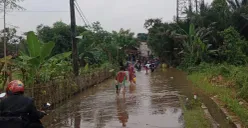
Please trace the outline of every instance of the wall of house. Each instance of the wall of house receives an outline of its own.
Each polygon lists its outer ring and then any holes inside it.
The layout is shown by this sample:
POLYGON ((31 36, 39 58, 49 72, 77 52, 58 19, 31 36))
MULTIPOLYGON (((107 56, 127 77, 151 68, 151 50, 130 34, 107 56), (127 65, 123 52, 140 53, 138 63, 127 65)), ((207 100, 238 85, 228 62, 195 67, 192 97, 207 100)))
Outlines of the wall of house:
POLYGON ((151 50, 149 48, 147 44, 147 42, 141 42, 140 45, 139 49, 140 51, 140 56, 145 57, 149 57, 150 53, 151 55, 151 50))

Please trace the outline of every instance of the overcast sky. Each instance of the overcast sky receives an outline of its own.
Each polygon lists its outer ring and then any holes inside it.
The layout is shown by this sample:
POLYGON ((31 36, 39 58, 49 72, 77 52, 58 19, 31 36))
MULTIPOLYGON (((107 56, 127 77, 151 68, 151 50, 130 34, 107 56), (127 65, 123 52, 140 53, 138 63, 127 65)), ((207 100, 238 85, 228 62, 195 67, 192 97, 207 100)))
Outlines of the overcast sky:
MULTIPOLYGON (((109 31, 114 30, 118 30, 121 28, 130 29, 136 33, 143 32, 147 32, 143 27, 145 20, 151 18, 163 18, 164 21, 172 21, 174 16, 176 15, 176 0, 77 0, 87 19, 91 22, 99 21, 102 24, 103 28, 109 31)), ((21 33, 32 30, 35 31, 37 25, 42 24, 51 26, 55 22, 61 20, 66 23, 70 24, 69 0, 25 0, 24 2, 20 3, 26 10, 31 12, 12 12, 8 13, 7 18, 7 26, 11 25, 18 26, 18 33, 21 33), (61 12, 32 12, 33 11, 63 11, 61 12)), ((77 25, 83 25, 83 21, 76 11, 77 25)), ((0 27, 3 28, 3 20, 1 19, 0 27)), ((209 2, 213 0, 211 0, 204 0, 209 2)))

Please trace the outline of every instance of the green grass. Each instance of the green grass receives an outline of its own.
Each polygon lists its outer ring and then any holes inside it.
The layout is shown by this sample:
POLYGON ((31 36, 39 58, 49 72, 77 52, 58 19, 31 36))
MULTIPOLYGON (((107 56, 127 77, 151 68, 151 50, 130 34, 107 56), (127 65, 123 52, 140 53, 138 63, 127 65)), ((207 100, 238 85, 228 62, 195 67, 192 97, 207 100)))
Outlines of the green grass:
POLYGON ((196 72, 191 74, 187 77, 194 83, 194 85, 202 90, 207 94, 212 96, 217 95, 218 95, 218 98, 227 105, 227 108, 233 112, 238 116, 239 116, 242 122, 247 126, 248 126, 248 110, 244 107, 240 105, 238 99, 234 98, 235 97, 236 97, 235 93, 232 92, 234 91, 230 88, 225 87, 215 86, 208 82, 209 81, 204 80, 206 76, 206 74, 198 72, 196 72))
POLYGON ((181 105, 183 109, 184 115, 185 128, 211 128, 211 124, 209 120, 206 117, 203 110, 200 106, 194 107, 194 108, 189 110, 187 109, 186 108, 181 99, 180 97, 180 99, 181 105))

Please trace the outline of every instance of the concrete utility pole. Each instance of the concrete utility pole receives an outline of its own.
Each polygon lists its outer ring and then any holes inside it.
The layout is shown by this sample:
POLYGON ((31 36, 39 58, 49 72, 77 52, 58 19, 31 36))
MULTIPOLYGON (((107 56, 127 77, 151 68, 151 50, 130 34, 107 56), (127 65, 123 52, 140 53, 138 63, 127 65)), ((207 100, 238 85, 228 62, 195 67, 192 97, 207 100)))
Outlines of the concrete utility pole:
POLYGON ((5 60, 4 65, 4 70, 3 74, 4 72, 4 77, 6 77, 7 63, 6 64, 7 58, 6 60, 7 52, 7 47, 6 42, 7 44, 6 39, 6 0, 2 1, 5 3, 3 3, 4 7, 4 18, 3 16, 4 20, 4 26, 3 35, 4 33, 3 37, 4 51, 4 62, 5 60))
POLYGON ((4 6, 4 31, 3 29, 4 35, 3 39, 4 47, 4 56, 6 59, 6 53, 7 55, 6 51, 7 47, 6 46, 6 29, 5 31, 6 27, 6 0, 4 0, 4 4, 3 2, 4 6))
POLYGON ((73 71, 75 76, 78 76, 79 74, 78 59, 77 47, 76 38, 76 24, 75 13, 75 9, 74 0, 70 0, 70 5, 71 21, 71 30, 72 46, 72 55, 73 63, 72 61, 73 67, 73 71))

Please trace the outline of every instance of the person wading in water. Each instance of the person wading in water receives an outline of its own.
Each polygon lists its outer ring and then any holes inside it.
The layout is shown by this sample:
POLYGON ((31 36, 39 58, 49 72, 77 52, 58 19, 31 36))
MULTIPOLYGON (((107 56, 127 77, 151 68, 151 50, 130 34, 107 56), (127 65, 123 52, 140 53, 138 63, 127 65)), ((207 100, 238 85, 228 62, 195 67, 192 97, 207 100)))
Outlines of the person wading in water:
POLYGON ((116 77, 115 81, 116 79, 116 86, 115 84, 116 90, 117 95, 122 87, 125 89, 125 85, 127 81, 127 77, 128 78, 126 71, 125 73, 125 67, 123 66, 121 66, 120 71, 117 73, 116 77))
POLYGON ((136 62, 133 66, 130 62, 128 66, 128 71, 130 84, 135 84, 136 82, 135 76, 136 78, 135 74, 134 67, 136 64, 136 62))

